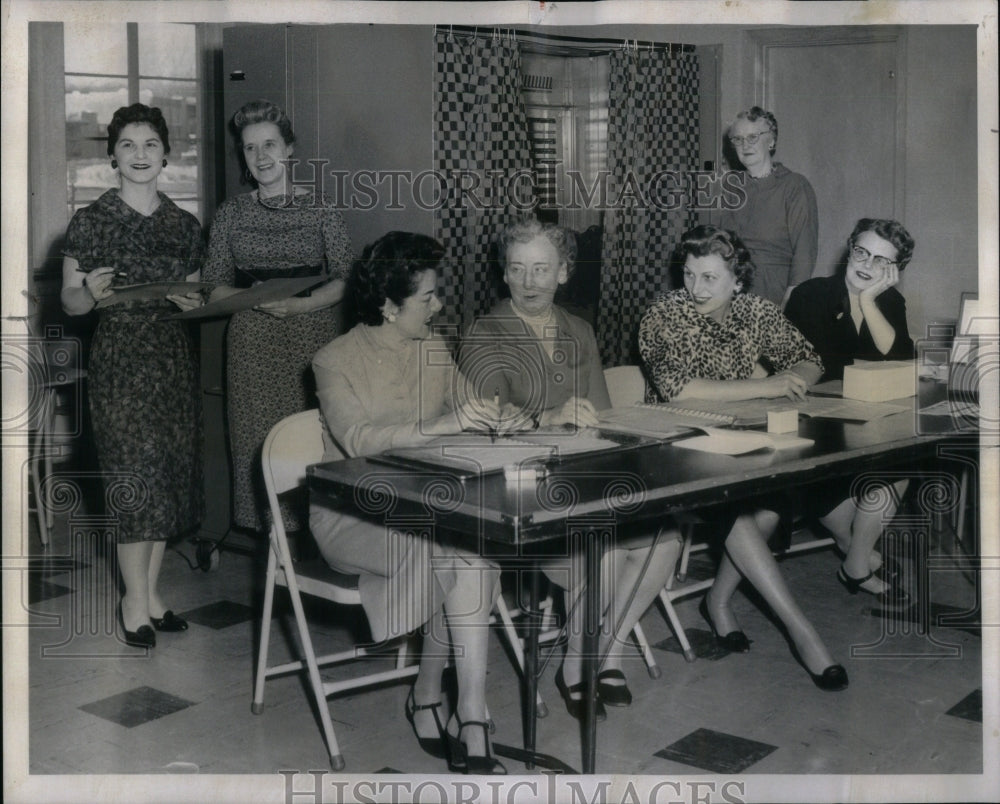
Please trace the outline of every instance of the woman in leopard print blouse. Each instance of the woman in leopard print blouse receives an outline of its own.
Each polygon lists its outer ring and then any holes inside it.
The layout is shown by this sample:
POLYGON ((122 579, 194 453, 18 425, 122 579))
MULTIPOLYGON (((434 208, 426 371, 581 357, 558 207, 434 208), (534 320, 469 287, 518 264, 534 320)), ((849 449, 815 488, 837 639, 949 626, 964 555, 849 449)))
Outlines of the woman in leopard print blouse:
MULTIPOLYGON (((749 251, 734 233, 714 226, 700 226, 684 234, 675 259, 683 265, 684 288, 660 295, 648 309, 640 325, 639 348, 653 387, 653 402, 701 398, 732 401, 760 397, 800 399, 824 372, 821 360, 803 336, 784 317, 776 304, 748 293, 754 270, 749 251)), ((776 513, 749 502, 711 510, 704 518, 726 535, 717 577, 705 600, 703 611, 723 647, 745 653, 751 644, 741 630, 728 604, 742 577, 746 577, 762 595, 790 632, 798 653, 816 684, 825 690, 843 690, 849 682, 843 666, 835 664, 820 637, 793 598, 766 543, 779 521, 776 513)))

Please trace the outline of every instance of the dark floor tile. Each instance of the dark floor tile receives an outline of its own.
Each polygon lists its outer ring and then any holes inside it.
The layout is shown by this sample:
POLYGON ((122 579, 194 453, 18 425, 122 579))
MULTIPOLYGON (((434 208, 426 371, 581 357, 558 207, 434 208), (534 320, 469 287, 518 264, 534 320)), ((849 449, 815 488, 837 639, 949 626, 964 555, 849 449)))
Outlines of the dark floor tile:
POLYGON ((28 603, 33 604, 63 596, 73 592, 72 588, 59 584, 52 583, 43 579, 34 573, 29 573, 27 580, 28 603))
POLYGON ((740 773, 774 751, 778 747, 759 742, 702 728, 697 730, 655 753, 656 756, 678 762, 715 773, 735 774, 740 773))
POLYGON ((127 728, 131 728, 190 707, 194 702, 186 700, 147 686, 142 686, 123 693, 80 706, 81 710, 113 722, 127 728))
POLYGON ((947 711, 946 714, 979 723, 983 722, 982 711, 982 689, 980 688, 975 690, 960 701, 947 711))
POLYGON ((254 619, 254 611, 250 606, 226 600, 222 600, 180 613, 179 616, 191 622, 218 630, 254 619))
MULTIPOLYGON (((698 658, 717 660, 726 656, 730 655, 730 651, 718 645, 712 632, 704 629, 690 628, 684 630, 688 641, 698 658)), ((654 647, 671 653, 683 654, 683 650, 677 638, 672 636, 651 645, 654 647)))

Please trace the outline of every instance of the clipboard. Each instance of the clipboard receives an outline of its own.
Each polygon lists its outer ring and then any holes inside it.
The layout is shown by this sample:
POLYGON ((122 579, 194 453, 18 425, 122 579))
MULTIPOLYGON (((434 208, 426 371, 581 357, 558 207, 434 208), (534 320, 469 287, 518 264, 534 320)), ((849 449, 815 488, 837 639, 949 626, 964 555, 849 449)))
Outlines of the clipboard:
POLYGON ((269 279, 240 292, 208 304, 169 316, 168 318, 185 320, 228 316, 251 309, 261 304, 288 299, 303 291, 329 281, 325 274, 306 277, 269 279))
POLYGON ((195 291, 211 290, 217 286, 213 283, 181 281, 177 282, 161 282, 145 283, 111 288, 114 294, 96 303, 95 309, 101 309, 123 303, 137 301, 149 301, 166 300, 167 295, 181 295, 195 291))

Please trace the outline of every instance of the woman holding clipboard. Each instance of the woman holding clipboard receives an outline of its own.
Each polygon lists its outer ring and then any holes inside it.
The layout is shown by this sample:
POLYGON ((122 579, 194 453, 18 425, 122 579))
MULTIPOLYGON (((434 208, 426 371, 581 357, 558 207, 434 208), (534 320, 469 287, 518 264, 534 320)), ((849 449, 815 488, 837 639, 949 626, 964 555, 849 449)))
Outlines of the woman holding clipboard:
MULTIPOLYGON (((175 309, 164 299, 127 301, 101 307, 89 359, 89 396, 97 456, 108 498, 117 504, 117 558, 126 590, 118 611, 127 645, 154 647, 157 631, 186 631, 188 623, 173 614, 159 594, 157 582, 167 540, 179 538, 196 527, 202 516, 201 414, 197 364, 186 323, 162 318, 175 309)), ((84 315, 115 294, 111 283, 134 285, 155 282, 197 282, 204 253, 200 222, 157 190, 157 181, 170 150, 167 126, 160 109, 135 104, 117 109, 109 125, 107 151, 120 178, 120 189, 111 189, 72 217, 65 239, 61 304, 68 315, 84 315)), ((197 293, 167 297, 185 309, 202 304, 197 293)))
MULTIPOLYGON (((338 325, 332 307, 340 303, 352 257, 351 243, 341 215, 326 197, 293 185, 289 162, 293 155, 295 138, 289 118, 280 107, 263 99, 245 104, 232 119, 238 154, 255 189, 227 200, 219 208, 213 221, 204 278, 223 285, 212 292, 213 302, 267 279, 315 276, 322 279, 309 295, 270 302, 232 316, 227 331, 226 359, 228 424, 233 480, 233 525, 258 532, 267 529, 259 514, 265 508, 259 470, 259 450, 270 428, 284 417, 315 405, 310 365, 313 354, 337 335, 338 325)), ((283 507, 286 530, 293 532, 304 528, 304 514, 293 507, 283 507)))

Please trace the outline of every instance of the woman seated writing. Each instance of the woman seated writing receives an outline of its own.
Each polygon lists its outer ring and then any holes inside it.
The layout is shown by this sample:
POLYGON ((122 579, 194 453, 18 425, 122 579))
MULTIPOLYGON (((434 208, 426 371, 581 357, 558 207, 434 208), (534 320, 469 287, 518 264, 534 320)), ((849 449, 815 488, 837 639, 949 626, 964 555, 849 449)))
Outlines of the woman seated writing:
MULTIPOLYGON (((684 288, 661 294, 649 307, 640 325, 639 348, 654 390, 653 401, 667 402, 689 398, 740 400, 759 397, 800 399, 824 371, 820 359, 802 335, 784 317, 776 304, 748 293, 754 270, 748 250, 732 232, 707 224, 686 232, 674 258, 683 265, 684 288), (769 377, 759 363, 763 358, 774 368, 769 377)), ((766 543, 778 523, 778 514, 752 502, 710 510, 705 516, 725 537, 719 570, 702 608, 720 643, 727 649, 746 652, 750 644, 729 607, 729 601, 743 576, 753 584, 788 630, 799 656, 818 687, 828 690, 841 690, 849 685, 845 669, 834 662, 822 640, 794 600, 766 543)))
MULTIPOLYGON (((499 569, 473 551, 399 532, 383 525, 319 505, 311 505, 310 525, 322 555, 334 569, 360 575, 359 589, 374 639, 380 641, 426 626, 419 671, 405 710, 422 748, 435 757, 448 759, 449 768, 475 774, 505 773, 489 747, 485 690, 489 615, 498 593, 499 569), (450 653, 454 658, 458 683, 457 710, 449 719, 440 681, 450 653)), ((435 350, 435 360, 422 360, 421 343, 431 338, 430 321, 442 306, 436 290, 442 246, 427 236, 393 231, 368 247, 351 272, 348 289, 360 323, 316 353, 313 364, 324 429, 325 461, 377 453, 388 448, 417 445, 471 427, 488 427, 497 421, 500 409, 491 401, 454 399, 452 389, 464 387, 455 378, 455 363, 438 359, 446 347, 435 350)))
MULTIPOLYGON (((914 358, 914 344, 907 331, 905 300, 895 287, 914 250, 914 240, 903 226, 894 220, 865 218, 858 221, 848 241, 847 259, 835 276, 814 278, 796 287, 789 299, 785 314, 819 352, 826 370, 823 380, 842 380, 845 366, 860 360, 908 360, 914 358)), ((904 605, 909 599, 904 589, 875 574, 884 564, 874 548, 882 532, 883 523, 891 520, 908 483, 904 480, 887 483, 868 485, 868 495, 883 505, 861 505, 859 493, 852 493, 850 477, 842 482, 825 483, 802 497, 810 502, 810 510, 831 533, 845 557, 836 577, 853 594, 863 590, 889 605, 904 605)))
MULTIPOLYGON (((557 289, 568 280, 576 257, 576 239, 571 231, 530 218, 507 227, 499 239, 499 257, 511 296, 473 324, 462 345, 460 363, 463 373, 484 398, 492 394, 503 407, 505 424, 518 419, 529 426, 597 425, 597 411, 611 407, 593 330, 590 325, 553 303, 557 289)), ((604 617, 616 626, 602 629, 598 655, 605 658, 598 677, 597 718, 606 717, 605 705, 628 706, 632 699, 622 668, 622 656, 613 643, 624 640, 665 583, 679 556, 679 533, 674 529, 654 534, 619 535, 616 544, 603 557, 602 575, 607 585, 602 591, 604 617)), ((570 568, 565 560, 546 559, 542 568, 553 582, 568 588, 568 640, 565 659, 556 679, 571 716, 583 717, 585 684, 582 680, 583 605, 579 602, 584 580, 584 557, 581 552, 572 554, 570 568)))

